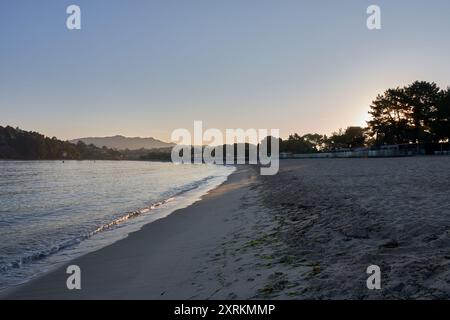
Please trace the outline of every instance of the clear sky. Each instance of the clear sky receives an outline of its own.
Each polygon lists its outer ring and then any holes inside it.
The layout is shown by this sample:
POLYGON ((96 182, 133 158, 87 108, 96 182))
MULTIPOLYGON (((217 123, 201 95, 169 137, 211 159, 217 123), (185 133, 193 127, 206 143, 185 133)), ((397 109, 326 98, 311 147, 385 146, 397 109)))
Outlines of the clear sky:
POLYGON ((70 0, 0 0, 0 125, 11 125, 65 139, 88 136, 103 136, 121 134, 128 136, 152 136, 168 141, 173 128, 192 128, 194 120, 203 120, 206 127, 225 128, 279 128, 284 138, 290 133, 329 133, 341 127, 364 124, 370 101, 387 88, 405 85, 415 80, 434 81, 443 88, 450 84, 450 0, 417 1, 411 0, 368 1, 362 0, 325 1, 277 0, 70 0), (66 28, 66 7, 71 4, 80 5, 82 13, 82 30, 70 31, 66 28), (382 30, 371 31, 366 28, 366 10, 369 4, 378 4, 382 11, 382 30))

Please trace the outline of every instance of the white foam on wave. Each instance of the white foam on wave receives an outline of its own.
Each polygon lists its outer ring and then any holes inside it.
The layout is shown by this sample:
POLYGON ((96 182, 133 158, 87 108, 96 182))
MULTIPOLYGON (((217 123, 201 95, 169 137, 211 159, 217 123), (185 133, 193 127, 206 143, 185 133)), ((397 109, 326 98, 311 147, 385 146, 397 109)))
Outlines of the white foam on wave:
POLYGON ((72 239, 52 246, 48 249, 37 252, 31 252, 12 262, 0 266, 0 289, 26 282, 37 276, 73 259, 82 255, 102 248, 126 237, 131 233, 139 230, 145 225, 165 217, 177 210, 188 206, 197 201, 208 192, 226 181, 227 177, 236 169, 233 167, 228 167, 229 169, 219 175, 213 176, 209 176, 200 180, 194 181, 178 189, 176 193, 163 200, 152 203, 148 206, 122 215, 110 222, 101 225, 97 227, 92 231, 88 233, 80 235, 72 239))

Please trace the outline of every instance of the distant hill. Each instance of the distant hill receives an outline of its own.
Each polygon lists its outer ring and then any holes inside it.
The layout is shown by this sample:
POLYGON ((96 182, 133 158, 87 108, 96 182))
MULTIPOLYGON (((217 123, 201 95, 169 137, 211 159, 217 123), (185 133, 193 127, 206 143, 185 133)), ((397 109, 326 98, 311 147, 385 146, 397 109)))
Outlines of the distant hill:
POLYGON ((4 127, 0 126, 0 159, 38 160, 51 160, 64 159, 87 160, 120 160, 124 158, 124 155, 118 151, 106 148, 101 148, 81 142, 74 144, 67 141, 61 141, 54 137, 50 138, 36 132, 26 131, 8 126, 4 127))
POLYGON ((91 137, 75 139, 69 142, 76 143, 81 141, 88 145, 92 144, 100 148, 105 147, 119 150, 123 150, 127 149, 131 150, 146 149, 153 149, 166 148, 174 146, 174 144, 165 142, 149 137, 150 138, 130 137, 126 137, 119 135, 109 137, 91 137))

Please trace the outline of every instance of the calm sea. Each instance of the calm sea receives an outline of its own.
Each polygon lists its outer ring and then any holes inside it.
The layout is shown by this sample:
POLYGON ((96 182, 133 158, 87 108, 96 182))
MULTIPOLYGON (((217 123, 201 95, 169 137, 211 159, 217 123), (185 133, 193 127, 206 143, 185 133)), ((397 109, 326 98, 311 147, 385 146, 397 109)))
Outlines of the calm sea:
POLYGON ((131 232, 138 230, 146 224, 166 216, 175 210, 193 203, 208 191, 221 184, 235 168, 231 167, 208 165, 176 165, 168 163, 120 161, 40 161, 0 161, 0 289, 24 282, 58 265, 82 254, 96 250, 125 237, 131 232))

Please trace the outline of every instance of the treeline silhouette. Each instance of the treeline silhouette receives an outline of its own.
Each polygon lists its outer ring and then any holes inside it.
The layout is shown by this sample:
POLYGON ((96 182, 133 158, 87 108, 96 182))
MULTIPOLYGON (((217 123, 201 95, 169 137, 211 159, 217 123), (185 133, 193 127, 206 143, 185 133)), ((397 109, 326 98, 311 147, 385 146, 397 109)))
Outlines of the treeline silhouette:
POLYGON ((359 127, 349 127, 345 130, 341 129, 330 136, 318 134, 306 134, 301 136, 296 133, 291 135, 286 140, 280 139, 280 152, 286 152, 300 154, 305 153, 328 152, 344 149, 352 149, 365 147, 367 142, 366 129, 359 127))
MULTIPOLYGON (((326 135, 314 134, 308 134, 301 136, 297 134, 290 135, 288 139, 284 140, 279 137, 279 151, 297 154, 304 153, 312 153, 338 150, 344 148, 353 148, 364 147, 366 141, 364 129, 359 127, 350 127, 345 130, 340 130, 328 138, 326 135)), ((134 152, 127 152, 126 157, 130 159, 150 160, 167 161, 171 161, 171 154, 172 148, 163 148, 165 149, 141 150, 138 153, 134 152), (145 154, 141 154, 144 150, 145 154)), ((237 160, 238 156, 238 145, 245 151, 245 159, 249 159, 251 151, 259 157, 259 149, 261 144, 256 145, 247 143, 235 143, 232 145, 222 145, 222 152, 224 161, 227 157, 237 160)), ((269 135, 265 140, 268 140, 267 144, 267 155, 271 155, 271 139, 278 139, 269 135)), ((195 154, 194 147, 190 146, 191 160, 193 162, 195 154)), ((210 155, 215 156, 215 152, 213 150, 210 155)), ((180 152, 180 156, 183 156, 183 152, 180 152)))
MULTIPOLYGON (((256 145, 247 143, 233 143, 235 144, 226 145, 226 144, 214 147, 209 150, 205 150, 205 146, 200 147, 184 146, 189 153, 189 156, 183 158, 183 161, 194 163, 196 156, 204 162, 203 155, 207 153, 216 158, 216 148, 221 149, 223 163, 231 164, 233 162, 236 163, 238 159, 243 159, 248 160, 251 158, 251 154, 256 156, 253 158, 259 159, 259 149, 261 144, 256 145), (241 150, 245 152, 241 155, 241 150), (232 159, 232 162, 228 160, 232 159)), ((142 160, 165 161, 172 161, 172 148, 161 148, 159 149, 147 150, 146 154, 140 155, 139 159, 142 160)), ((270 155, 271 152, 270 147, 270 140, 267 145, 267 149, 266 154, 270 155)), ((180 150, 178 155, 181 159, 184 154, 184 150, 180 150)), ((277 139, 272 137, 266 137, 266 139, 277 139)))
MULTIPOLYGON (((333 133, 329 136, 315 133, 302 135, 292 134, 286 139, 279 139, 280 151, 294 154, 324 152, 329 152, 346 149, 371 148, 378 148, 384 145, 400 144, 435 145, 443 142, 448 144, 450 137, 450 87, 443 91, 434 83, 422 81, 417 81, 407 86, 390 89, 377 96, 370 106, 371 120, 367 123, 367 127, 350 127, 333 133)), ((124 150, 120 151, 106 148, 100 148, 80 142, 76 144, 47 137, 35 132, 24 131, 17 128, 0 126, 0 159, 82 159, 115 160, 125 159, 134 160, 148 160, 171 161, 171 148, 165 148, 150 150, 124 150)), ((247 155, 249 149, 259 147, 246 144, 247 155)), ((224 155, 226 154, 224 145, 224 155)))
POLYGON ((61 159, 86 160, 118 160, 123 159, 123 155, 118 151, 106 148, 99 148, 93 145, 87 145, 81 141, 75 144, 65 141, 61 141, 54 137, 50 138, 36 132, 25 131, 18 128, 14 128, 9 126, 5 127, 0 126, 0 159, 35 160, 57 160, 61 159))
MULTIPOLYGON (((438 144, 446 143, 444 148, 448 151, 450 135, 450 87, 443 91, 434 83, 422 81, 417 81, 407 86, 390 89, 377 96, 370 106, 369 114, 373 117, 365 127, 352 126, 345 129, 340 129, 329 136, 315 133, 300 135, 296 133, 291 135, 286 139, 279 139, 279 150, 284 153, 301 154, 323 152, 331 152, 341 150, 353 150, 363 148, 377 149, 384 145, 409 144, 415 144, 427 150, 427 154, 444 146, 438 144)), ((147 160, 158 159, 170 160, 170 150, 153 151, 140 157, 147 160)), ((251 147, 247 144, 245 145, 247 151, 251 147)))
POLYGON ((386 90, 384 94, 378 95, 371 105, 369 113, 372 117, 365 128, 359 127, 349 127, 345 130, 340 129, 329 137, 319 134, 291 135, 285 140, 280 139, 280 152, 301 153, 327 152, 345 149, 355 149, 367 147, 378 148, 383 145, 402 144, 429 144, 448 143, 450 136, 450 87, 443 91, 434 83, 422 81, 417 81, 407 86, 386 90))
POLYGON ((389 89, 384 94, 377 96, 370 107, 370 113, 373 119, 368 122, 368 134, 374 144, 430 143, 436 143, 449 140, 450 136, 450 87, 443 91, 434 83, 416 81, 410 85, 402 88, 389 89))

